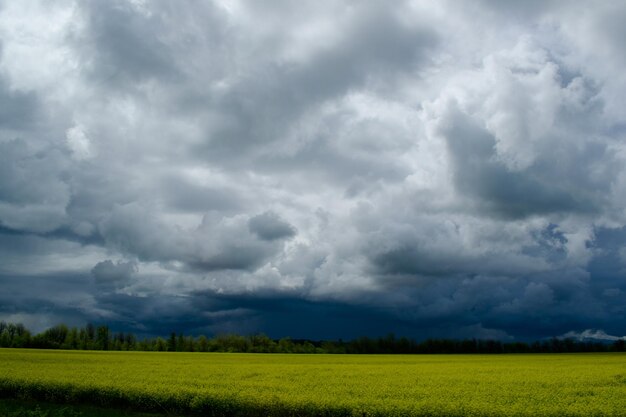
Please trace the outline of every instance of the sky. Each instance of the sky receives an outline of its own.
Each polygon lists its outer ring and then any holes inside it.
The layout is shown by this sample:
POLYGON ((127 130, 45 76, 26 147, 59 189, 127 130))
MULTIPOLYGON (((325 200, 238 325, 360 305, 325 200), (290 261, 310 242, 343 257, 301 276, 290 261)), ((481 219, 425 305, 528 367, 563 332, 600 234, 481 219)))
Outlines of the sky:
POLYGON ((243 333, 264 333, 276 338, 340 339, 395 334, 422 340, 429 337, 529 340, 562 335, 593 335, 611 340, 626 334, 626 21, 624 1, 351 1, 276 1, 0 0, 0 320, 23 323, 36 332, 61 322, 78 326, 91 322, 145 335, 243 333))

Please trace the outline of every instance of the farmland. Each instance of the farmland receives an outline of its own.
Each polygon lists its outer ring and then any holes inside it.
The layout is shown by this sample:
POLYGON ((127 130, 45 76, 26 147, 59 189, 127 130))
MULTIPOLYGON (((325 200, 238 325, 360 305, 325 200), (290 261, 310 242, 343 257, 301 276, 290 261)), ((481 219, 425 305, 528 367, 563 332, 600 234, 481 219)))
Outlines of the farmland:
POLYGON ((626 353, 541 355, 317 355, 126 352, 47 351, 35 350, 0 349, 0 394, 5 397, 69 403, 83 403, 113 408, 129 408, 166 414, 233 415, 570 415, 626 415, 626 353))

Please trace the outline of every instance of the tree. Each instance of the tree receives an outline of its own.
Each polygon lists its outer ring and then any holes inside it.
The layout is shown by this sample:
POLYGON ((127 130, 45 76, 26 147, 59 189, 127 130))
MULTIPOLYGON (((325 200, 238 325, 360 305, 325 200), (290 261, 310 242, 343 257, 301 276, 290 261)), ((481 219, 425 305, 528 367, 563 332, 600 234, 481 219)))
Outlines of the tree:
POLYGON ((9 332, 6 328, 0 333, 0 347, 10 347, 11 343, 11 340, 9 332))
POLYGON ((104 325, 97 327, 96 332, 96 348, 100 350, 109 350, 110 346, 110 335, 109 328, 104 325))
POLYGON ((174 332, 172 332, 168 341, 167 347, 167 351, 173 352, 177 350, 177 342, 176 333, 174 332))
POLYGON ((148 339, 144 338, 136 344, 136 348, 134 349, 141 351, 148 351, 153 350, 151 347, 150 342, 148 339))
POLYGON ((81 328, 79 332, 78 339, 79 337, 79 349, 84 350, 89 349, 90 345, 89 341, 87 337, 87 332, 85 328, 81 328))
POLYGON ((124 341, 124 349, 127 350, 136 350, 137 340, 135 335, 129 332, 130 333, 126 333, 124 341))
POLYGON ((164 339, 158 336, 155 342, 154 350, 160 352, 168 350, 168 347, 164 339))
POLYGON ((21 324, 16 324, 10 323, 0 322, 0 347, 14 347, 12 348, 28 347, 30 344, 30 332, 21 324))
POLYGON ((125 341, 125 337, 124 333, 120 332, 117 332, 113 338, 113 344, 112 349, 115 350, 126 350, 124 345, 125 341))
POLYGON ((196 350, 202 352, 207 352, 209 348, 209 345, 207 337, 203 335, 199 336, 196 342, 196 350))
POLYGON ((176 351, 183 352, 181 351, 185 351, 185 339, 182 333, 178 335, 178 338, 176 344, 176 351))
POLYGON ((277 349, 276 343, 264 334, 259 334, 257 335, 250 336, 251 350, 252 352, 265 353, 275 352, 277 349))
POLYGON ((87 340, 92 342, 95 341, 96 335, 96 330, 95 326, 91 323, 88 323, 86 326, 87 340))
POLYGON ((184 347, 184 351, 190 352, 194 352, 195 350, 195 345, 194 341, 193 336, 187 336, 185 339, 184 347))
POLYGON ((63 346, 64 349, 77 349, 79 345, 79 337, 77 328, 73 327, 69 331, 66 336, 63 346))
POLYGON ((43 332, 42 334, 38 335, 38 347, 58 349, 63 347, 69 331, 66 325, 62 324, 59 324, 43 332))
POLYGON ((294 351, 294 344, 289 336, 284 338, 280 339, 278 343, 278 351, 282 353, 293 353, 294 351))
POLYGON ((248 352, 250 349, 250 343, 248 339, 242 336, 233 334, 229 334, 223 335, 223 334, 215 337, 212 341, 210 349, 211 351, 230 352, 248 352))
POLYGON ((22 327, 20 332, 19 329, 16 335, 11 342, 13 347, 19 348, 30 347, 31 343, 31 336, 30 332, 21 325, 17 325, 22 327))

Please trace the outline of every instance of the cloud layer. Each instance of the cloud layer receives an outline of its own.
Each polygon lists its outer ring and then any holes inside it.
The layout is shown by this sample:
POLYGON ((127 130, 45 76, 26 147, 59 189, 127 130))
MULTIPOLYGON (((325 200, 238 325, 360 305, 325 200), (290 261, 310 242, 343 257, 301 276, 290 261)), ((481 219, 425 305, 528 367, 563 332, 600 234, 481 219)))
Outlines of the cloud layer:
POLYGON ((239 0, 219 2, 63 1, 0 2, 0 319, 20 318, 37 329, 55 322, 106 322, 118 328, 153 334, 170 332, 264 331, 272 335, 317 338, 384 334, 391 331, 410 336, 536 338, 599 329, 617 335, 626 323, 626 279, 626 90, 623 3, 608 1, 590 8, 585 2, 395 2, 277 2, 269 5, 239 0))

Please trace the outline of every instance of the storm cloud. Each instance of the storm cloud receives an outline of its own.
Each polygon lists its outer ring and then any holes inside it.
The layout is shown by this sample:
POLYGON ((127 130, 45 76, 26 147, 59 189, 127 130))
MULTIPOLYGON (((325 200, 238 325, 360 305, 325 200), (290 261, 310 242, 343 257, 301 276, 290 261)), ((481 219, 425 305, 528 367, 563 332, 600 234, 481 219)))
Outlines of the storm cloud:
POLYGON ((143 334, 243 332, 307 338, 345 338, 392 333, 414 337, 480 337, 529 339, 570 334, 579 337, 622 335, 626 320, 626 92, 623 2, 607 1, 589 6, 585 1, 479 2, 380 1, 344 2, 317 1, 260 3, 244 0, 181 2, 130 0, 0 2, 0 319, 22 322, 37 330, 61 321, 71 324, 97 322, 143 334))

